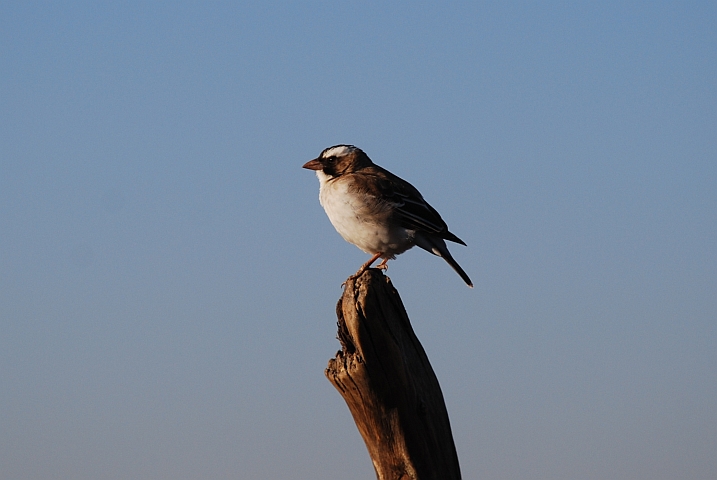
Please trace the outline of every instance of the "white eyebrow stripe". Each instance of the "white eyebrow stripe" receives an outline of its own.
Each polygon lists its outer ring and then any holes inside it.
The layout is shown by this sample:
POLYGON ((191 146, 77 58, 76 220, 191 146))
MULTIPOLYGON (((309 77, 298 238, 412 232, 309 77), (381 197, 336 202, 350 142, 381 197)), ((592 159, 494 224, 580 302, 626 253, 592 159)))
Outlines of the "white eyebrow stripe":
POLYGON ((331 147, 322 153, 322 158, 328 158, 332 156, 339 156, 344 155, 354 150, 356 148, 351 146, 342 145, 331 147))

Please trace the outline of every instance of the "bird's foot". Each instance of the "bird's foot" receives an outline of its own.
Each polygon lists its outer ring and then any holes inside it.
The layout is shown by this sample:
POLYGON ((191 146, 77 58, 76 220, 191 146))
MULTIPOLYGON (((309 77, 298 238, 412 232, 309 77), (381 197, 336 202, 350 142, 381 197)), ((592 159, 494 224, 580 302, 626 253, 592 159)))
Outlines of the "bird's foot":
MULTIPOLYGON (((371 259, 361 266, 359 270, 354 274, 348 277, 347 280, 342 283, 341 287, 343 288, 348 282, 356 279, 362 275, 382 254, 379 252, 372 256, 371 259)), ((379 264, 378 268, 385 269, 385 265, 382 268, 379 264)), ((384 260, 381 264, 386 264, 384 260)))
POLYGON ((356 280, 358 278, 369 268, 368 266, 364 265, 354 274, 348 277, 346 281, 343 282, 341 286, 342 288, 350 281, 356 280))
POLYGON ((353 281, 360 277, 367 269, 362 267, 361 269, 354 274, 349 276, 341 285, 341 288, 344 288, 348 282, 353 281))

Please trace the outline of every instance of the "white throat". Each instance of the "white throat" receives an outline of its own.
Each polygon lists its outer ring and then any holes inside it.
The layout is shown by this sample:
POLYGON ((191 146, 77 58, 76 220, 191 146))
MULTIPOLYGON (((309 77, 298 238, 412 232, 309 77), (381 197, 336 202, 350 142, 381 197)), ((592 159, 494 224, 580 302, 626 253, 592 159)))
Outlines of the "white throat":
POLYGON ((321 170, 316 170, 316 175, 319 180, 321 188, 322 187, 326 184, 326 182, 336 177, 334 177, 326 174, 321 170))

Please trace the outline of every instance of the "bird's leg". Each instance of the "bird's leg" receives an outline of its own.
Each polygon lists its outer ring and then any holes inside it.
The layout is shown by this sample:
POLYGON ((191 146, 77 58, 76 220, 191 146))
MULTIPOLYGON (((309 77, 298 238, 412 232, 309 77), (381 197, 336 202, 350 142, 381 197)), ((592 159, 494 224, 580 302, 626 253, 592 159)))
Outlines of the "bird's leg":
MULTIPOLYGON (((360 268, 355 274, 350 276, 347 280, 353 280, 357 278, 363 274, 383 253, 380 252, 373 255, 367 262, 363 264, 360 268)), ((342 283, 342 288, 346 283, 346 282, 342 283)))
POLYGON ((386 258, 382 260, 382 261, 376 268, 380 269, 381 270, 388 270, 388 266, 387 263, 389 259, 390 258, 386 258))
POLYGON ((364 263, 356 273, 356 274, 351 277, 356 278, 363 274, 382 254, 381 252, 375 254, 365 263, 364 263))

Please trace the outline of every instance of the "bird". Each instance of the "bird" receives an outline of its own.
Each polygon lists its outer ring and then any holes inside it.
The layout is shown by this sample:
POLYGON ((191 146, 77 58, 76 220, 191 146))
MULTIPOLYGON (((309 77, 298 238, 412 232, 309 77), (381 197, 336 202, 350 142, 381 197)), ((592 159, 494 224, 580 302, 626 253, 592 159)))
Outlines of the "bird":
POLYGON ((305 163, 303 168, 315 171, 320 183, 319 200, 333 226, 344 239, 372 256, 350 279, 358 277, 378 259, 383 259, 377 267, 382 270, 388 269, 387 262, 411 248, 417 246, 444 259, 458 274, 469 287, 473 288, 472 280, 454 259, 447 248, 445 239, 465 246, 465 242, 449 231, 446 224, 438 213, 413 185, 374 163, 362 149, 352 145, 341 144, 324 149, 319 156, 305 163))

